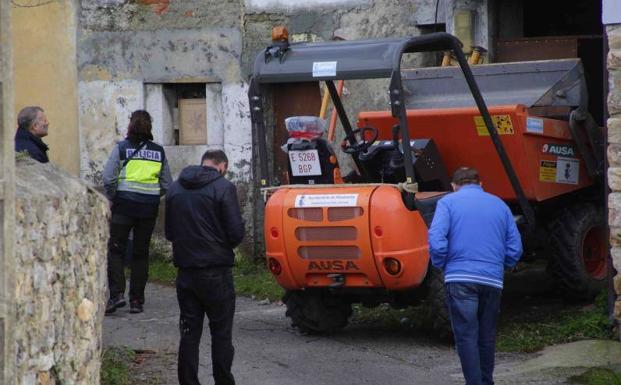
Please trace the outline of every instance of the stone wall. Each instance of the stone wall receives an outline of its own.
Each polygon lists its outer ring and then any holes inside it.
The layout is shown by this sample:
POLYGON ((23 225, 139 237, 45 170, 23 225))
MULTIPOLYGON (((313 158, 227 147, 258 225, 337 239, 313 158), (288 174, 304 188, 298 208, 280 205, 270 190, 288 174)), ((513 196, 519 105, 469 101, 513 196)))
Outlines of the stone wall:
MULTIPOLYGON (((608 159, 609 163, 608 176, 608 183, 611 190, 608 201, 609 209, 609 222, 611 238, 611 252, 614 268, 621 273, 621 24, 607 26, 609 48, 607 64, 609 73, 609 83, 608 106, 609 118, 607 122, 608 132, 608 159)), ((614 309, 614 316, 616 320, 621 321, 621 299, 617 298, 614 309)), ((621 294, 621 274, 613 278, 615 291, 617 295, 621 294)))
POLYGON ((107 274, 108 204, 105 198, 74 177, 50 164, 43 165, 30 159, 17 160, 16 168, 15 261, 16 302, 15 345, 16 366, 15 375, 16 383, 22 385, 75 385, 99 385, 102 326, 107 286, 107 274))

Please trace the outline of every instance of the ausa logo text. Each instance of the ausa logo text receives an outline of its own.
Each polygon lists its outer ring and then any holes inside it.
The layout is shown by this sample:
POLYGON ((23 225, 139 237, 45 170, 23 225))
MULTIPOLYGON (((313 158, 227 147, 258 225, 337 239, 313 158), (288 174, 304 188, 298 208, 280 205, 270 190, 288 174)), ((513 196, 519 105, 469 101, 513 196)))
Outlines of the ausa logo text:
POLYGON ((359 270, 359 268, 354 262, 350 261, 344 262, 346 261, 340 261, 311 261, 308 266, 309 271, 315 270, 316 271, 346 271, 359 270))
POLYGON ((544 144, 542 148, 542 152, 547 154, 570 157, 575 157, 575 151, 573 147, 568 145, 552 144, 544 144))

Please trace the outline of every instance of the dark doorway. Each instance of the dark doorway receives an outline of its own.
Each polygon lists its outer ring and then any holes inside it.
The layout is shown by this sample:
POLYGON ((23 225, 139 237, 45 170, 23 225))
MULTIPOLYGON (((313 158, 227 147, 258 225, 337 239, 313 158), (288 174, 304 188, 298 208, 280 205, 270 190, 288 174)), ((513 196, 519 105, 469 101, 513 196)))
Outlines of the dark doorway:
POLYGON ((496 4, 495 33, 494 49, 496 62, 557 59, 562 58, 581 58, 584 67, 589 96, 589 110, 599 125, 604 126, 605 108, 605 53, 604 28, 601 22, 602 5, 600 1, 588 0, 567 1, 563 0, 529 0, 507 1, 498 0, 496 4))

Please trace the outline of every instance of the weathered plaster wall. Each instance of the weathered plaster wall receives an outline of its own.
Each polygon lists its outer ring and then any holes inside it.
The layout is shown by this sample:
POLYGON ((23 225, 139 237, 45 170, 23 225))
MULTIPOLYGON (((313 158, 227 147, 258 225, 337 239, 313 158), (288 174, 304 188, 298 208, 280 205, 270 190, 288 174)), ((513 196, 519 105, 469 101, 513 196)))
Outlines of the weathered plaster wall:
POLYGON ((20 4, 29 5, 33 2, 14 0, 12 26, 15 87, 15 100, 16 112, 27 105, 39 105, 44 108, 50 122, 49 135, 44 140, 50 147, 49 155, 52 162, 77 175, 80 169, 79 156, 77 74, 75 62, 76 54, 76 2, 71 0, 62 0, 47 2, 40 6, 21 8, 20 4))
MULTIPOLYGON (((607 120, 608 134, 608 159, 609 163, 608 176, 608 183, 611 190, 608 201, 609 209, 610 242, 612 247, 611 252, 614 267, 617 272, 621 272, 621 24, 615 24, 607 27, 609 49, 607 62, 609 74, 608 83, 609 87, 608 102, 609 119, 607 120)), ((614 317, 621 322, 621 300, 618 296, 614 310, 614 317)), ((621 274, 613 277, 616 294, 621 296, 621 274)))
MULTIPOLYGON (((129 114, 135 109, 146 108, 152 113, 155 140, 165 145, 173 176, 177 175, 186 165, 198 163, 203 152, 208 148, 224 148, 230 160, 229 176, 238 186, 247 218, 252 218, 252 190, 246 190, 253 174, 250 167, 252 142, 245 82, 242 80, 241 69, 243 3, 236 1, 172 1, 82 0, 80 16, 78 67, 79 72, 81 144, 81 176, 100 184, 102 168, 114 144, 125 135, 129 114), (172 132, 165 129, 171 125, 172 112, 168 110, 163 84, 206 83, 208 141, 207 145, 172 146, 172 132)), ((252 234, 252 221, 249 219, 249 233, 252 234)), ((246 243, 252 243, 252 235, 246 243)))
POLYGON ((37 384, 44 385, 95 385, 99 384, 102 326, 107 287, 107 276, 108 204, 106 199, 79 180, 51 164, 42 165, 29 158, 17 161, 16 174, 15 280, 16 284, 15 295, 16 318, 15 329, 16 384, 31 385, 37 384))

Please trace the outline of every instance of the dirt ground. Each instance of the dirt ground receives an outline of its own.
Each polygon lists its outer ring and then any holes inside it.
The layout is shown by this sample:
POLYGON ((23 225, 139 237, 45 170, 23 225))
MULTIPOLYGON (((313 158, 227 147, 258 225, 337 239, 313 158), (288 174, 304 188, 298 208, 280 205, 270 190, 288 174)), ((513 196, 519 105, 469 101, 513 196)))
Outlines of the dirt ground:
MULTIPOLYGON (((271 384, 310 385, 337 384, 341 385, 378 384, 388 385, 407 384, 425 385, 452 384, 463 384, 458 358, 452 346, 427 332, 386 328, 381 325, 355 322, 339 333, 331 336, 311 336, 301 334, 290 326, 290 321, 285 316, 285 307, 279 304, 271 304, 238 296, 235 318, 234 343, 236 350, 234 373, 239 384, 265 385, 271 384)), ((178 344, 178 310, 174 288, 149 283, 146 295, 145 313, 132 315, 125 309, 121 309, 111 316, 106 317, 104 324, 104 345, 109 346, 126 346, 138 352, 131 366, 132 383, 152 385, 176 385, 176 352, 178 344)), ((538 366, 530 364, 543 356, 541 352, 532 354, 514 353, 498 353, 495 377, 497 384, 566 384, 569 376, 580 372, 580 368, 538 366)), ((202 384, 212 384, 210 357, 210 339, 206 328, 201 344, 201 360, 199 376, 202 384)), ((529 299, 530 294, 517 291, 506 297, 510 302, 512 296, 529 299)), ((534 305, 519 301, 522 307, 515 311, 529 311, 534 305)), ((548 306, 561 306, 558 301, 548 297, 548 306)))

